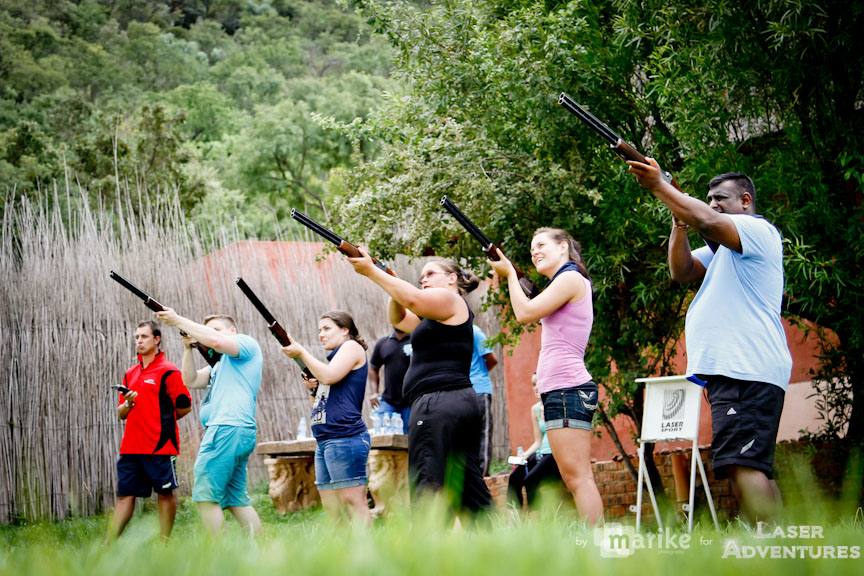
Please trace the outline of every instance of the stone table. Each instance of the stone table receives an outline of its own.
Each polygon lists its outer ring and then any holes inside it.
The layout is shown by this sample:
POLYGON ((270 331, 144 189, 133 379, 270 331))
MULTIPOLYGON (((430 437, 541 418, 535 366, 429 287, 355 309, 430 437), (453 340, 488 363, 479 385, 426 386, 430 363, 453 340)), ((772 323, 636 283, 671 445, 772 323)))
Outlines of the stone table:
MULTIPOLYGON (((277 511, 281 514, 309 508, 320 503, 320 497, 315 483, 314 456, 317 444, 313 438, 300 440, 262 442, 257 445, 256 453, 263 456, 269 475, 269 494, 277 511)), ((368 468, 369 490, 375 503, 373 514, 377 516, 384 515, 393 507, 408 507, 408 440, 405 434, 372 436, 368 468)))

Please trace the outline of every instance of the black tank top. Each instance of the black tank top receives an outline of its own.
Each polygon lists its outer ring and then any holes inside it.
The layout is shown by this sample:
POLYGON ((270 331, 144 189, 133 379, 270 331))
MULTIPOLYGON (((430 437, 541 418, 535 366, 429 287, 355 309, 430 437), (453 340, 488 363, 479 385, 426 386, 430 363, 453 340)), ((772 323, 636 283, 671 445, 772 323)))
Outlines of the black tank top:
POLYGON ((453 326, 429 319, 422 319, 411 335, 411 361, 403 383, 403 396, 411 404, 420 396, 433 391, 452 390, 471 387, 469 375, 473 351, 473 313, 468 306, 468 319, 462 324, 453 326))

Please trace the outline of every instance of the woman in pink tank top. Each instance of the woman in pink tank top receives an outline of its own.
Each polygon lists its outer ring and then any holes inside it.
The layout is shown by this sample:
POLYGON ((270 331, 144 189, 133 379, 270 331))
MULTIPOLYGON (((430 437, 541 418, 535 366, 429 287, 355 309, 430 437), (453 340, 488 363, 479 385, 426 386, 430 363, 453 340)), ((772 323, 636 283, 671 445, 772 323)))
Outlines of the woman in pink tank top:
POLYGON ((548 440, 563 479, 574 498, 579 513, 592 525, 603 517, 603 503, 594 479, 590 459, 591 423, 598 401, 598 390, 584 364, 584 354, 593 321, 592 288, 579 246, 563 229, 541 228, 534 233, 531 245, 531 258, 538 272, 551 280, 544 291, 530 300, 521 289, 512 263, 499 252, 501 260, 488 262, 500 277, 506 278, 512 307, 518 321, 524 323, 542 322, 540 358, 537 369, 538 389, 541 393, 548 440))

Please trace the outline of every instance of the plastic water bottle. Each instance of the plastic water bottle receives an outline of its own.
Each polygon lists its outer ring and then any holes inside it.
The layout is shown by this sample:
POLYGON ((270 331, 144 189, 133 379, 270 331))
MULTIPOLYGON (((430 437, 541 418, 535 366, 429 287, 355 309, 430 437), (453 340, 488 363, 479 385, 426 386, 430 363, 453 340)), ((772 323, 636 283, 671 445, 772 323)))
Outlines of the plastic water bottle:
POLYGON ((391 413, 384 413, 383 426, 383 434, 392 434, 392 420, 391 413))
POLYGON ((518 446, 517 449, 517 458, 518 458, 524 462, 524 450, 522 446, 518 446))
POLYGON ((377 412, 373 412, 371 417, 373 425, 372 435, 381 435, 381 415, 377 412))
POLYGON ((301 417, 299 421, 297 432, 297 439, 300 440, 306 439, 307 435, 307 422, 305 417, 301 417))
POLYGON ((404 434, 404 423, 400 414, 397 413, 392 416, 391 420, 391 424, 393 428, 393 434, 404 434))

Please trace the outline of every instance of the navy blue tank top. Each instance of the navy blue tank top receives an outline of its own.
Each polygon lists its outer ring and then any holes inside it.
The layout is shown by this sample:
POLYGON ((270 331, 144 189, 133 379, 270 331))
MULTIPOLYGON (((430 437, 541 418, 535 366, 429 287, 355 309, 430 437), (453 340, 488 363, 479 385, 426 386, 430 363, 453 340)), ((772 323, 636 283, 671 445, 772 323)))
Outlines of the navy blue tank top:
POLYGON ((403 397, 411 404, 420 396, 433 391, 452 390, 471 387, 469 375, 473 349, 473 312, 469 309, 468 319, 462 324, 453 326, 429 319, 423 319, 411 334, 412 355, 410 365, 403 382, 403 397))
MULTIPOLYGON (((311 429, 314 437, 318 440, 351 437, 366 431, 367 427, 362 418, 362 405, 365 393, 368 370, 368 362, 361 367, 353 370, 340 382, 330 385, 319 385, 311 415, 311 429)), ((326 357, 329 362, 341 347, 341 344, 326 357)))

